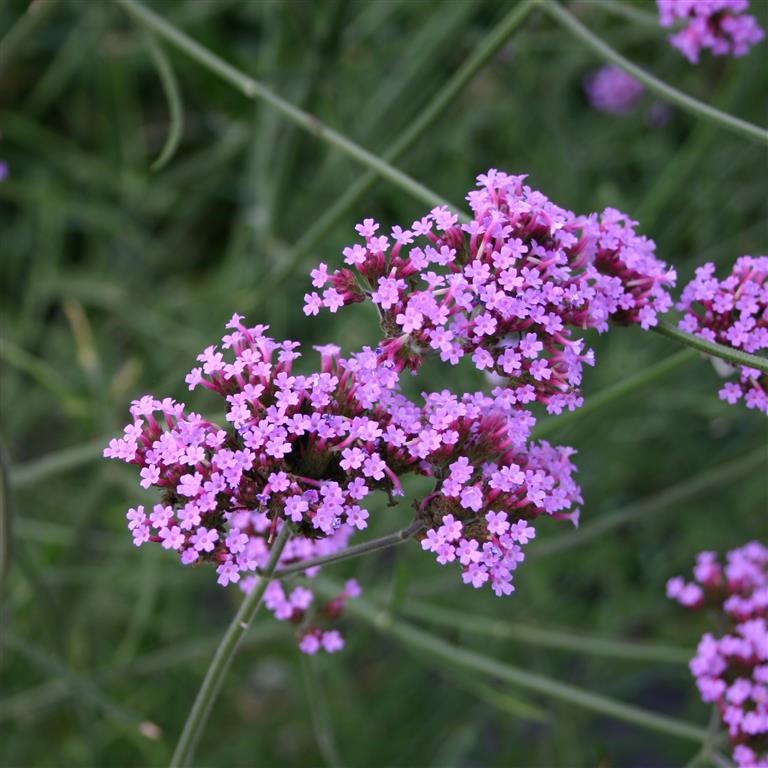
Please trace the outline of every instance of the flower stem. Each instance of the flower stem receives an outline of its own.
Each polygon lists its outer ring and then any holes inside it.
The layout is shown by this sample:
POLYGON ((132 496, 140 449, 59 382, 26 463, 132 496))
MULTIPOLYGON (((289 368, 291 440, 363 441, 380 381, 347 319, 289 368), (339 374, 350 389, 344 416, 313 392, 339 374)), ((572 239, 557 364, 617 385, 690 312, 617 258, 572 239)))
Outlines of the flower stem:
POLYGON ((230 666, 240 642, 247 632, 254 617, 260 607, 265 590, 272 579, 281 554, 290 536, 290 527, 284 524, 271 548, 270 557, 263 575, 243 601, 237 613, 228 628, 212 660, 185 724, 170 763, 170 768, 184 768, 191 765, 195 749, 223 683, 224 677, 230 666))
MULTIPOLYGON (((382 159, 391 163, 404 154, 455 100, 461 92, 482 68, 505 44, 538 4, 541 0, 525 0, 512 8, 481 42, 472 54, 400 135, 382 154, 382 159)), ((302 257, 311 251, 317 240, 327 234, 352 206, 373 186, 379 175, 376 171, 370 170, 349 187, 307 230, 293 247, 286 260, 272 280, 272 286, 282 284, 291 274, 302 257)), ((465 213, 460 213, 461 220, 469 220, 465 213)))
POLYGON ((26 9, 18 18, 14 24, 0 40, 0 72, 7 67, 20 47, 38 28, 58 5, 57 0, 40 0, 33 4, 28 4, 26 9))
POLYGON ((685 349, 638 372, 621 380, 615 384, 602 390, 595 395, 586 398, 583 406, 573 411, 568 411, 541 421, 534 428, 532 435, 536 438, 540 438, 559 428, 573 419, 600 408, 631 393, 682 365, 695 357, 695 352, 690 349, 685 349))
POLYGON ((318 138, 335 147, 390 181, 419 200, 431 206, 446 205, 456 210, 451 204, 432 190, 323 123, 313 115, 302 110, 273 92, 260 82, 239 70, 200 44, 137 0, 114 0, 136 20, 172 45, 185 53, 201 65, 235 87, 246 97, 255 101, 264 101, 291 121, 318 138))
POLYGON ((308 559, 288 566, 277 571, 273 574, 274 578, 279 578, 304 571, 310 568, 357 557, 366 554, 401 544, 408 540, 425 527, 423 523, 417 522, 401 530, 383 537, 348 547, 332 554, 308 559))
MULTIPOLYGON (((706 738, 707 732, 704 728, 616 700, 545 676, 537 673, 501 662, 466 648, 457 646, 437 636, 395 618, 392 614, 363 598, 359 597, 346 603, 345 611, 381 631, 394 637, 412 648, 425 652, 427 660, 439 660, 510 683, 514 685, 574 704, 583 708, 642 727, 676 736, 700 743, 706 738)), ((313 585, 319 591, 331 595, 339 592, 339 584, 316 578, 313 585)))
POLYGON ((602 538, 607 532, 636 520, 649 518, 653 514, 674 505, 712 490, 720 485, 752 472, 765 465, 768 460, 768 451, 763 447, 757 450, 728 463, 709 468, 690 479, 672 486, 648 498, 614 511, 603 514, 598 518, 576 530, 533 542, 528 546, 527 559, 549 556, 586 544, 598 538, 602 538))
POLYGON ((327 704, 323 689, 319 683, 317 671, 314 658, 301 652, 300 659, 311 717, 319 750, 328 768, 343 768, 343 762, 339 754, 328 714, 327 704))
POLYGON ((490 638, 507 639, 580 654, 637 661, 670 663, 674 664, 687 663, 694 654, 694 650, 648 643, 617 641, 575 633, 568 629, 547 629, 518 623, 499 620, 486 616, 471 614, 434 605, 427 602, 410 599, 400 608, 408 617, 490 638))
POLYGON ((593 33, 560 4, 554 0, 547 0, 543 7, 555 20, 601 57, 622 69, 642 83, 652 92, 661 98, 698 117, 716 124, 725 129, 768 145, 768 131, 760 127, 708 105, 680 91, 655 77, 628 60, 593 33))
POLYGON ((667 321, 660 320, 658 325, 652 329, 656 332, 703 353, 720 358, 732 364, 750 367, 758 370, 764 373, 768 373, 768 358, 747 353, 725 345, 709 341, 679 329, 667 321))

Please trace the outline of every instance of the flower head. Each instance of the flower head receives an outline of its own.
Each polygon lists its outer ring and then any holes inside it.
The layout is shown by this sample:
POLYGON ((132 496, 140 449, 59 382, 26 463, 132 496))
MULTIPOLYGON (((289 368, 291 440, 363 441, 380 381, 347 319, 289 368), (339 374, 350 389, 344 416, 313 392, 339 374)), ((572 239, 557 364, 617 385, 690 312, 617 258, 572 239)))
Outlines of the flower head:
MULTIPOLYGON (((677 308, 686 313, 680 323, 680 328, 703 338, 754 354, 768 349, 768 257, 743 256, 737 260, 730 275, 721 281, 715 278, 715 265, 709 262, 697 269, 694 279, 685 286, 677 308)), ((726 383, 719 392, 720 398, 731 404, 744 400, 746 407, 768 413, 768 375, 742 365, 737 372, 727 368, 726 373, 738 373, 737 380, 726 383)))
POLYGON ((751 14, 746 13, 749 7, 749 0, 657 0, 661 27, 668 27, 682 23, 681 27, 669 40, 691 63, 697 63, 702 50, 709 50, 715 56, 729 55, 740 58, 765 37, 765 33, 751 14))
MULTIPOLYGON (((365 235, 365 245, 356 244, 354 265, 362 291, 348 292, 345 305, 368 297, 377 306, 384 338, 377 350, 380 360, 393 363, 396 369, 417 370, 428 353, 453 366, 468 357, 477 368, 504 381, 507 401, 523 405, 536 400, 545 404, 551 413, 579 407, 582 366, 594 364, 593 354, 575 334, 584 327, 606 331, 609 321, 640 324, 645 329, 657 324, 656 315, 672 306, 667 290, 675 282, 675 273, 655 256, 655 243, 635 232, 636 223, 615 209, 583 217, 561 208, 524 183, 525 176, 512 176, 492 169, 478 177, 478 188, 466 195, 473 213, 469 225, 459 226, 455 215, 445 208, 436 208, 410 226, 412 247, 402 248, 402 238, 387 251, 371 245, 371 236, 365 235)), ((331 280, 342 281, 346 268, 333 272, 331 280)))
POLYGON ((728 553, 725 564, 720 564, 714 552, 704 552, 699 555, 694 570, 694 582, 687 583, 679 576, 668 582, 667 594, 686 607, 695 608, 710 606, 722 611, 729 630, 719 638, 710 633, 704 635, 689 666, 696 680, 702 699, 717 706, 734 747, 733 757, 738 765, 747 768, 768 764, 768 548, 757 542, 752 542, 728 553))

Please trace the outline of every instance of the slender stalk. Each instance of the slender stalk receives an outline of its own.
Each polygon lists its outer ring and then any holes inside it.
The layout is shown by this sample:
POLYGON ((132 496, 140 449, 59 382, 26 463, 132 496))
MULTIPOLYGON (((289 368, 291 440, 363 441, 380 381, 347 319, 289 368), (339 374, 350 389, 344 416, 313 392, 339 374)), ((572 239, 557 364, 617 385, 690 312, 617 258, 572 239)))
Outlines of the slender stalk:
POLYGON ((750 367, 768 374, 768 358, 747 353, 715 342, 711 342, 677 328, 667 321, 661 320, 653 330, 658 333, 703 353, 720 358, 732 364, 750 367))
POLYGON ((184 768, 191 765, 196 747, 237 649, 261 604, 263 596, 269 583, 272 579, 280 556, 290 536, 290 527, 285 523, 272 546, 269 560, 262 577, 243 601, 237 613, 228 628, 212 660, 185 724, 170 763, 170 768, 184 768))
POLYGON ((29 4, 26 9, 19 17, 14 24, 0 40, 0 71, 6 68, 23 44, 47 18, 57 5, 57 0, 40 0, 33 4, 29 4))
POLYGON ((340 150, 410 194, 415 198, 431 206, 448 206, 456 210, 451 204, 432 190, 323 123, 313 115, 302 110, 273 92, 260 82, 242 72, 200 44, 137 0, 114 0, 132 17, 172 45, 185 53, 201 65, 235 87, 248 99, 264 101, 294 123, 315 136, 340 150))
POLYGON ((407 600, 401 610, 412 619, 422 619, 430 623, 488 637, 514 640, 539 646, 587 655, 638 661, 670 663, 674 664, 687 663, 694 654, 693 650, 647 643, 618 641, 575 633, 569 629, 553 630, 462 612, 416 600, 407 600))
POLYGON ((590 8, 597 8, 602 11, 619 16, 638 24, 655 29, 658 32, 662 32, 657 14, 645 11, 632 5, 627 4, 616 0, 590 0, 585 4, 590 8))
POLYGON ((0 599, 4 596, 6 581, 11 568, 13 556, 13 540, 15 509, 13 490, 11 486, 10 461, 4 444, 0 439, 0 599))
POLYGON ((103 449, 113 435, 108 435, 71 447, 47 453, 40 457, 12 467, 10 478, 11 485, 17 488, 26 487, 54 475, 74 469, 102 458, 103 449))
MULTIPOLYGON (((394 637, 410 647, 425 652, 425 659, 443 661, 564 701, 589 710, 645 728, 669 734, 700 743, 705 739, 707 732, 704 728, 616 700, 545 676, 537 673, 501 662, 466 648, 457 646, 401 620, 395 618, 388 612, 361 597, 347 603, 345 611, 381 631, 394 637)), ((321 579, 314 579, 313 586, 327 595, 337 594, 340 585, 321 579)))
POLYGON ((326 698, 318 679, 318 674, 313 658, 301 652, 300 659, 307 696, 318 748, 328 768, 342 768, 343 764, 338 750, 328 714, 326 698))
POLYGON ((527 557, 532 558, 548 556, 588 543, 614 529, 639 519, 645 519, 658 512, 673 505, 710 491, 722 484, 754 471, 768 462, 768 451, 762 447, 757 450, 726 464, 710 468, 688 480, 668 488, 653 496, 615 511, 603 514, 597 519, 576 530, 539 541, 532 542, 527 549, 527 557))
POLYGON ((574 411, 565 412, 555 417, 548 418, 537 424, 532 433, 534 437, 540 438, 568 423, 572 420, 621 398, 641 388, 696 357, 694 350, 685 349, 636 373, 621 380, 613 385, 602 390, 595 395, 586 398, 584 405, 574 411))
MULTIPOLYGON (((401 134, 381 155, 386 162, 394 162, 408 150, 452 103, 482 68, 505 44, 540 2, 540 0, 525 0, 512 8, 481 42, 472 54, 401 134)), ((310 252, 317 240, 327 234, 344 215, 374 184, 379 174, 369 171, 348 188, 314 223, 294 246, 271 282, 272 286, 282 284, 291 274, 302 257, 310 252)), ((462 220, 467 217, 462 213, 462 220)))
POLYGON ((310 568, 320 566, 353 558, 376 551, 399 545, 410 539, 424 527, 423 523, 417 522, 401 530, 383 537, 351 546, 332 554, 308 559, 297 563, 292 564, 275 572, 273 577, 278 578, 305 571, 310 568))
POLYGON ((166 165, 176 152, 182 138, 184 122, 184 108, 179 88, 174 71, 162 47, 151 32, 146 32, 147 43, 151 58, 155 66, 168 104, 169 114, 169 129, 161 151, 150 167, 152 171, 159 171, 166 165))
POLYGON ((764 144, 768 144, 768 130, 760 127, 708 105, 680 91, 657 78, 631 62, 593 33, 560 4, 554 0, 546 0, 543 7, 554 19, 599 56, 622 69, 642 83, 653 93, 663 99, 696 116, 716 124, 720 127, 764 144))

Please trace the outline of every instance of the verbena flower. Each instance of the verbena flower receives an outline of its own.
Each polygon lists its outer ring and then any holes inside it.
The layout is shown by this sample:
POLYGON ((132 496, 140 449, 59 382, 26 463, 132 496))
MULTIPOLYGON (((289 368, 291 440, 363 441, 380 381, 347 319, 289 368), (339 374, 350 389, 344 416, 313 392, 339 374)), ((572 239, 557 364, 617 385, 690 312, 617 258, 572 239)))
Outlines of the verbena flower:
POLYGON ((622 115, 631 112, 644 93, 644 87, 641 83, 618 67, 611 65, 606 65, 588 74, 584 80, 584 89, 589 102, 595 109, 609 113, 622 115))
POLYGON ((719 638, 708 632, 702 637, 695 656, 689 664, 703 700, 717 706, 734 748, 733 757, 737 764, 746 768, 767 768, 768 757, 768 548, 755 541, 728 553, 723 566, 714 552, 703 552, 697 557, 693 582, 686 583, 681 577, 672 578, 667 585, 667 595, 693 610, 708 607, 721 612, 729 630, 719 638))
MULTIPOLYGON (((543 514, 577 521, 577 513, 567 511, 581 496, 572 478, 571 449, 527 442, 535 419, 509 390, 455 395, 447 391, 425 394, 423 404, 413 403, 399 391, 399 367, 367 348, 343 359, 337 346, 320 347, 320 371, 303 375, 292 368, 300 355, 297 342, 278 342, 265 335, 268 326, 245 327, 240 316, 234 314, 220 347, 206 347, 186 379, 190 389, 205 387, 226 401, 225 425, 220 426, 171 399, 140 398, 131 405, 132 420, 121 437, 111 440, 103 455, 138 466, 141 486, 161 490, 160 503, 129 509, 126 519, 136 545, 152 542, 177 553, 183 564, 213 563, 221 585, 238 582, 246 592, 254 586, 253 573, 265 567, 274 535, 286 524, 295 531, 281 555, 278 568, 338 551, 346 546, 352 534, 367 527, 370 512, 364 505, 368 496, 378 492, 392 504, 403 492, 399 478, 412 472, 433 479, 433 491, 415 504, 416 518, 428 529, 421 544, 442 564, 457 561, 464 581, 478 587, 486 583, 499 595, 512 592, 512 573, 523 558, 522 548, 535 534, 528 522, 543 514)), ((277 617, 297 624, 303 651, 340 650, 342 643, 339 633, 317 620, 337 617, 342 601, 313 612, 311 590, 270 584, 264 600, 277 617)), ((358 593, 350 586, 343 600, 358 593)))
MULTIPOLYGON (((753 353, 768 349, 768 257, 743 256, 737 260, 730 275, 721 282, 715 277, 715 264, 708 263, 698 268, 692 281, 685 286, 677 307, 686 313, 679 324, 680 328, 708 340, 753 353)), ((768 375, 749 367, 739 366, 738 380, 726 383, 719 393, 720 398, 732 404, 743 399, 747 407, 768 413, 768 375)))
POLYGON ((730 55, 736 57, 743 56, 766 36, 754 17, 746 12, 749 8, 749 0, 657 0, 661 26, 666 28, 681 23, 682 27, 669 40, 691 63, 697 63, 702 50, 710 50, 714 56, 730 55))
POLYGON ((329 272, 326 263, 311 272, 315 290, 305 296, 305 314, 314 315, 324 306, 332 312, 347 304, 370 300, 378 308, 384 339, 377 351, 381 359, 394 363, 396 369, 418 370, 426 354, 438 354, 442 360, 454 365, 467 356, 477 368, 507 380, 504 394, 510 401, 523 405, 535 401, 545 403, 550 414, 578 407, 582 401, 579 391, 583 365, 593 365, 594 355, 574 333, 587 327, 605 331, 610 321, 625 324, 639 323, 645 330, 657 324, 657 313, 668 311, 672 302, 666 289, 675 283, 675 273, 655 256, 655 243, 635 232, 636 222, 614 209, 581 217, 552 203, 544 195, 524 184, 525 176, 512 176, 492 169, 478 178, 478 187, 467 195, 473 216, 469 224, 458 226, 457 217, 444 207, 435 208, 407 230, 395 226, 388 236, 379 234, 380 224, 369 218, 356 227, 362 241, 343 249, 345 267, 329 272))

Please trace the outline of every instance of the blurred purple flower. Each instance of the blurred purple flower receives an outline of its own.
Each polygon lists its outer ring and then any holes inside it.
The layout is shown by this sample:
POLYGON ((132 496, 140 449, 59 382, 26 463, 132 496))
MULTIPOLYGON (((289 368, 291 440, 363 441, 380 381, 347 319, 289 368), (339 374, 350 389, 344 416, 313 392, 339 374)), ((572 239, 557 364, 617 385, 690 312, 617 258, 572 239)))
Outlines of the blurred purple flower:
POLYGON ((628 114, 634 107, 644 92, 644 86, 617 66, 607 65, 585 76, 584 82, 584 90, 591 105, 597 110, 614 114, 628 114))

